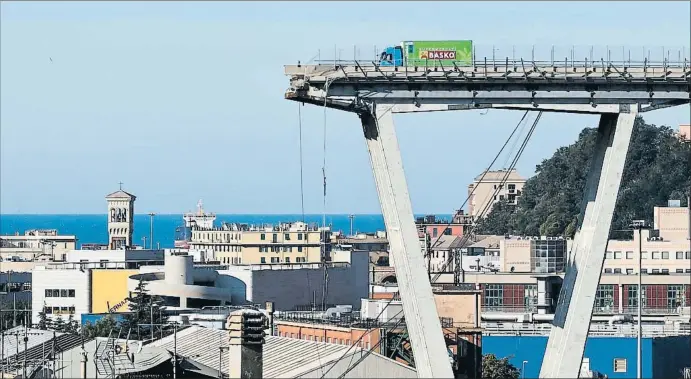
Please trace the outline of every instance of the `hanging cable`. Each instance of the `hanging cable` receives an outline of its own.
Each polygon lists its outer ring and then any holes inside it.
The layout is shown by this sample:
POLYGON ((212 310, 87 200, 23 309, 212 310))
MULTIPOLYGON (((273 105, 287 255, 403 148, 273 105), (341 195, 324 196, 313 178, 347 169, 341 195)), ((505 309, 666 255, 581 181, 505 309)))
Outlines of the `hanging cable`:
MULTIPOLYGON (((542 115, 542 111, 540 111, 537 116, 532 125, 510 165, 500 182, 499 186, 495 189, 491 196, 493 197, 497 195, 508 180, 508 177, 522 155, 542 115)), ((487 202, 479 214, 478 218, 481 219, 490 211, 494 204, 493 202, 487 202)), ((471 231, 463 236, 461 241, 460 246, 464 246, 477 227, 477 222, 471 227, 471 231)), ((434 277, 431 282, 434 283, 448 267, 452 260, 448 260, 442 267, 440 271, 434 277)))
MULTIPOLYGON (((528 133, 524 139, 522 144, 511 163, 511 167, 515 167, 534 131, 542 115, 542 111, 541 110, 533 123, 528 133)), ((365 335, 369 334, 374 328, 369 328, 341 355, 321 377, 322 379, 347 355, 349 351, 361 341, 365 335)), ((526 112, 516 126, 511 134, 489 166, 491 168, 516 131, 527 115, 528 111, 526 112)), ((400 293, 397 291, 393 297, 388 301, 376 317, 377 321, 393 301, 400 293)), ((354 366, 350 366, 341 377, 350 371, 365 358, 364 357, 356 362, 354 366)), ((480 212, 482 218, 490 207, 491 203, 489 203, 480 212)), ((505 183, 508 178, 510 171, 508 171, 500 181, 505 183)), ((441 271, 430 281, 434 284, 441 274, 441 271)), ((464 204, 468 201, 473 192, 472 190, 464 204)), ((489 169, 483 174, 480 180, 481 182, 489 169)), ((463 236, 466 241, 471 233, 463 236)), ((372 350, 369 350, 364 356, 371 354, 372 350)), ((445 269, 449 262, 447 262, 442 270, 445 269)), ((440 236, 435 242, 435 245, 439 240, 440 236)), ((450 224, 449 223, 444 230, 446 230, 450 224)), ((476 224, 473 229, 478 225, 476 224)), ((376 346, 378 346, 381 341, 376 346)))
POLYGON ((302 221, 304 224, 305 220, 304 195, 304 179, 303 150, 302 142, 303 144, 302 133, 302 123, 301 108, 303 105, 302 103, 298 103, 299 128, 299 152, 300 174, 300 184, 301 206, 301 211, 302 221))
MULTIPOLYGON (((511 133, 487 168, 482 174, 478 182, 482 182, 487 174, 491 169, 499 158, 506 147, 520 126, 528 115, 528 111, 525 112, 511 133)), ((445 226, 441 233, 437 238, 434 243, 431 244, 431 246, 435 246, 439 241, 444 233, 448 230, 452 223, 453 219, 452 218, 445 226)), ((461 205, 459 209, 462 209, 472 197, 478 187, 475 185, 461 205)))

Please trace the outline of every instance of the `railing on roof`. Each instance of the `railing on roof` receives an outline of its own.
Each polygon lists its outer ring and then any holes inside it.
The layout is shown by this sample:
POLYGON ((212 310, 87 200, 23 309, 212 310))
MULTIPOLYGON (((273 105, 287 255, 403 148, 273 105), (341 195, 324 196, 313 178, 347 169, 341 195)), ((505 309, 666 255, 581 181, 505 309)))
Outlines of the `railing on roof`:
MULTIPOLYGON (((488 335, 549 335, 551 328, 551 324, 547 323, 543 324, 495 323, 483 323, 483 334, 488 335)), ((610 336, 631 337, 637 335, 637 325, 629 324, 590 324, 589 336, 610 336)), ((685 335, 691 334, 691 325, 687 322, 674 325, 643 325, 642 331, 644 337, 663 337, 685 335)))
MULTIPOLYGON (((383 321, 376 319, 366 318, 362 318, 359 312, 346 313, 342 313, 337 316, 327 316, 320 312, 309 312, 290 311, 286 312, 276 312, 273 318, 278 321, 282 321, 304 323, 318 325, 327 325, 348 328, 360 328, 364 329, 377 328, 405 328, 405 318, 399 323, 399 318, 383 321)), ((440 317, 441 326, 444 328, 450 328, 454 326, 453 318, 445 317, 440 317)))

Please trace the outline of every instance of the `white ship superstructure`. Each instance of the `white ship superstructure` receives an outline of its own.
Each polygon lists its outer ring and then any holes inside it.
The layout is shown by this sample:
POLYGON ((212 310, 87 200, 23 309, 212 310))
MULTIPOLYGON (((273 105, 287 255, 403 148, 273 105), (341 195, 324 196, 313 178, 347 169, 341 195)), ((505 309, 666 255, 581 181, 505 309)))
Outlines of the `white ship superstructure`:
POLYGON ((194 226, 198 227, 210 229, 214 227, 214 222, 216 218, 216 213, 204 213, 202 200, 199 200, 196 212, 190 212, 183 214, 184 225, 180 227, 176 228, 176 233, 174 246, 177 248, 189 248, 189 243, 191 239, 191 231, 194 226))

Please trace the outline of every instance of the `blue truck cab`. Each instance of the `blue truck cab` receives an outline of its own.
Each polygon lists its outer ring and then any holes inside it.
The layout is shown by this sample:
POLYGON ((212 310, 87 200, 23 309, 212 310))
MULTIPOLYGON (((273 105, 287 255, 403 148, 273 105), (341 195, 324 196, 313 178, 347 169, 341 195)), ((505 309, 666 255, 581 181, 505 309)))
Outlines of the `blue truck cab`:
POLYGON ((403 51, 401 46, 395 46, 391 47, 387 47, 381 54, 379 64, 381 66, 390 66, 399 67, 404 65, 404 60, 403 51))

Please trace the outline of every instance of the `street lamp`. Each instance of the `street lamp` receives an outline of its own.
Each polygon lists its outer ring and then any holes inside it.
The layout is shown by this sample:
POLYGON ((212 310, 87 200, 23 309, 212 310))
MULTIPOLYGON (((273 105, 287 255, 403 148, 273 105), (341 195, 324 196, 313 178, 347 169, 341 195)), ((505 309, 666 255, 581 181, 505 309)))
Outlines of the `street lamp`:
POLYGON ((156 214, 152 212, 148 213, 148 214, 150 217, 150 234, 149 238, 150 242, 150 249, 153 250, 153 241, 154 243, 153 236, 153 219, 156 214))
POLYGON ((526 376, 525 371, 525 367, 528 362, 527 360, 523 360, 522 363, 522 368, 521 370, 522 378, 525 379, 526 376))
POLYGON ((637 378, 642 378, 642 230, 647 229, 645 220, 633 220, 631 225, 632 229, 638 230, 638 240, 639 244, 638 253, 638 277, 637 300, 637 315, 638 319, 637 338, 637 378))

